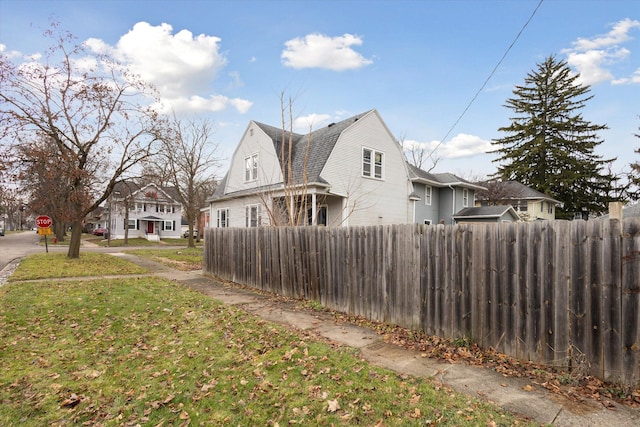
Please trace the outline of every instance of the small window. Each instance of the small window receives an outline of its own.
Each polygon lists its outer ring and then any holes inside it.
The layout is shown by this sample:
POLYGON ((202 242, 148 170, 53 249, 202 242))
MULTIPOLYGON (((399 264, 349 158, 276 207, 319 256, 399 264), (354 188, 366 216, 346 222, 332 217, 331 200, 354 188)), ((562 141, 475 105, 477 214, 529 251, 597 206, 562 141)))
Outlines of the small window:
POLYGON ((128 220, 128 229, 133 230, 137 229, 136 228, 136 221, 135 219, 131 220, 132 219, 128 220))
POLYGON ((425 189, 425 205, 431 205, 432 203, 432 187, 430 186, 426 186, 425 189))
POLYGON ((219 228, 228 228, 229 226, 228 220, 229 218, 229 210, 230 209, 227 208, 223 209, 218 209, 217 212, 217 221, 216 226, 219 228))
POLYGON ((255 181, 258 177, 258 154, 254 154, 245 158, 245 182, 255 181))
POLYGON ((363 148, 362 155, 362 175, 366 177, 374 178, 379 179, 383 179, 384 159, 384 153, 371 149, 363 148))
POLYGON ((173 221, 164 221, 164 230, 167 231, 173 231, 173 221))
POLYGON ((463 203, 463 207, 468 207, 469 205, 469 193, 468 189, 463 189, 462 191, 463 203))
POLYGON ((318 225, 327 226, 327 222, 328 206, 324 205, 320 206, 319 206, 316 219, 316 224, 318 225))
POLYGON ((260 211, 260 205, 247 205, 246 208, 246 212, 245 227, 255 227, 259 226, 261 222, 260 211))
POLYGON ((424 225, 431 225, 432 223, 432 221, 427 219, 424 220, 424 225))

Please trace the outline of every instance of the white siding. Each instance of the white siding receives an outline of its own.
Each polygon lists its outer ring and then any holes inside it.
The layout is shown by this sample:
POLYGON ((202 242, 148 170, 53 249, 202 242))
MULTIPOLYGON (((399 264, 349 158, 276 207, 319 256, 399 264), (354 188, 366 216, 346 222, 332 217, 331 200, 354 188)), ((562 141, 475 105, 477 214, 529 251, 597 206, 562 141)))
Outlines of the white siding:
POLYGON ((225 190, 225 194, 247 189, 254 188, 259 186, 279 183, 283 181, 279 162, 274 148, 273 141, 252 121, 249 125, 242 138, 232 157, 225 190), (258 179, 255 181, 245 182, 245 159, 254 154, 258 154, 258 179))
POLYGON ((366 225, 412 223, 412 208, 408 197, 412 190, 404 157, 400 146, 388 130, 377 113, 373 111, 358 120, 342 134, 329 158, 321 175, 331 186, 331 193, 346 196, 348 200, 345 214, 349 217, 345 225, 366 225), (362 154, 363 146, 384 153, 384 171, 382 180, 362 177, 362 154))

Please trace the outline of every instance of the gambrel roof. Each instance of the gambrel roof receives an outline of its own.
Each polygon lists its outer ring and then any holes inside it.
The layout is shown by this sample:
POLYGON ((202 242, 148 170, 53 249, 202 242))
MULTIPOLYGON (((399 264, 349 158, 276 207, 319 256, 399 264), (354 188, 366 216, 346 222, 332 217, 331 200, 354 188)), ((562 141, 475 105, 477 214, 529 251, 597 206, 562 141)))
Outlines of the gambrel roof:
POLYGON ((261 123, 255 122, 272 140, 283 171, 287 171, 289 143, 292 147, 292 164, 293 182, 302 182, 306 165, 306 182, 311 183, 326 183, 320 175, 342 132, 372 110, 366 112, 315 130, 308 134, 291 133, 275 127, 261 123))
MULTIPOLYGON (((293 183, 302 183, 320 185, 329 185, 320 175, 329 158, 341 134, 350 126, 361 118, 375 110, 370 110, 336 123, 332 123, 307 134, 302 134, 286 131, 280 128, 253 121, 272 141, 282 170, 288 172, 289 147, 291 144, 291 151, 293 183)), ((209 201, 224 198, 229 170, 209 201)), ((255 193, 257 189, 248 189, 233 192, 228 195, 239 196, 255 193)), ((272 185, 268 187, 277 187, 281 184, 272 185)), ((262 190, 269 189, 261 186, 262 190)))

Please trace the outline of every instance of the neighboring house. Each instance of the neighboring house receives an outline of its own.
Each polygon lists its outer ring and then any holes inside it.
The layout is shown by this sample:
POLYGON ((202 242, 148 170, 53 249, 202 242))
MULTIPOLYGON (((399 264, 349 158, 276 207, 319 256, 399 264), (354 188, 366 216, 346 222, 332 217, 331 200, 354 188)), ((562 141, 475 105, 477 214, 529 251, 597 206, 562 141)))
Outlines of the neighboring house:
POLYGON ((487 191, 479 192, 476 196, 475 206, 508 205, 512 206, 518 214, 521 220, 527 221, 544 220, 555 220, 555 208, 561 204, 561 202, 521 183, 516 181, 495 181, 484 184, 488 187, 487 191))
POLYGON ((371 110, 340 122, 331 124, 305 135, 286 132, 279 128, 251 121, 233 154, 229 170, 212 197, 208 199, 210 227, 246 227, 287 224, 288 213, 286 205, 296 205, 296 212, 304 213, 298 225, 346 226, 387 224, 453 222, 453 214, 464 207, 473 205, 475 190, 484 188, 467 182, 451 174, 431 174, 409 165, 399 144, 387 127, 376 110, 371 110))
POLYGON ((498 205, 496 206, 490 206, 472 207, 464 208, 453 217, 456 223, 467 223, 490 222, 500 223, 505 222, 516 222, 520 221, 520 217, 511 205, 498 205))
POLYGON ((107 228, 108 222, 107 213, 108 215, 108 210, 103 207, 99 207, 86 216, 83 225, 83 232, 90 233, 97 228, 107 228))
POLYGON ((459 215, 461 210, 474 206, 475 193, 486 188, 467 181, 450 173, 430 173, 411 165, 409 165, 414 191, 415 205, 413 222, 424 224, 434 224, 438 223, 453 224, 455 215, 459 215))
POLYGON ((123 239, 125 235, 125 229, 128 229, 128 238, 134 238, 138 237, 158 241, 162 238, 181 238, 181 218, 182 210, 175 188, 158 186, 153 184, 149 184, 141 187, 134 183, 127 182, 117 184, 107 202, 109 216, 108 221, 111 239, 123 239))

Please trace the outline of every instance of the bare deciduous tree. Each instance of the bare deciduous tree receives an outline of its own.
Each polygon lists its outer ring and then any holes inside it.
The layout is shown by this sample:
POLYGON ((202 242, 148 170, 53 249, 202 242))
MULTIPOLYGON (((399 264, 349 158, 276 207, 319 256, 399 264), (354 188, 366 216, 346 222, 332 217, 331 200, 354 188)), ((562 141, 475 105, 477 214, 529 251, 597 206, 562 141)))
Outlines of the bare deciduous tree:
POLYGON ((79 258, 83 218, 107 199, 116 183, 141 161, 154 153, 152 146, 157 139, 157 114, 151 106, 151 101, 157 101, 154 91, 125 67, 107 55, 90 52, 85 45, 79 45, 70 33, 60 30, 55 22, 45 34, 53 41, 42 62, 33 61, 15 64, 7 55, 0 55, 0 136, 16 145, 30 145, 39 137, 46 137, 50 144, 49 156, 54 159, 63 159, 72 179, 68 186, 69 194, 68 210, 72 218, 73 230, 68 252, 68 258, 79 258))
POLYGON ((180 199, 189 228, 188 247, 195 247, 193 236, 194 225, 197 219, 199 220, 203 191, 210 187, 209 183, 214 175, 214 169, 219 166, 220 160, 217 156, 218 150, 218 144, 214 144, 211 140, 214 130, 213 125, 208 119, 188 120, 180 120, 175 115, 169 126, 169 130, 163 138, 164 147, 160 161, 165 165, 169 180, 175 188, 180 199))

